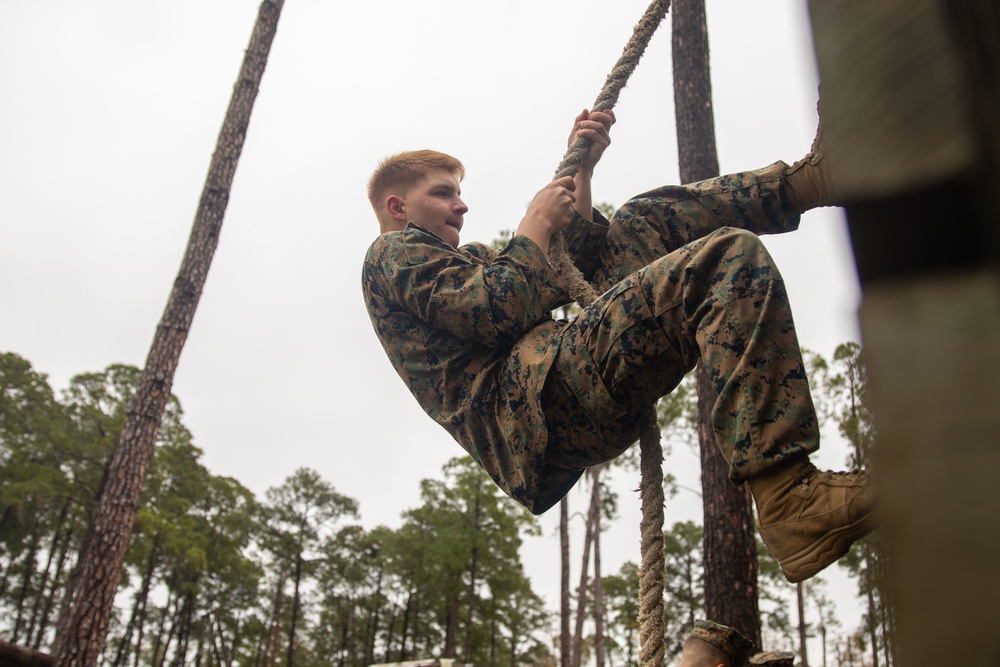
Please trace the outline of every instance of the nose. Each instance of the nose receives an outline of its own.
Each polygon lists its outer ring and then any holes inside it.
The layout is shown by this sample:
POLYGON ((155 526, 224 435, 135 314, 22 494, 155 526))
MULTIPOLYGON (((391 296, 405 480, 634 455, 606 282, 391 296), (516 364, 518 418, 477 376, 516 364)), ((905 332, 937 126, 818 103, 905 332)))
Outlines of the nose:
POLYGON ((468 207, 461 198, 456 198, 456 203, 454 207, 455 211, 463 215, 469 210, 468 207))

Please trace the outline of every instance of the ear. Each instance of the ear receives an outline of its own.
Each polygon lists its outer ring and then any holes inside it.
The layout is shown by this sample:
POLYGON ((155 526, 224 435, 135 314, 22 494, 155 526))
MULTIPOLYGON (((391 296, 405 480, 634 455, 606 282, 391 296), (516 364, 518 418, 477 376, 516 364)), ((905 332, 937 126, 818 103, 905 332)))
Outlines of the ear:
POLYGON ((386 207, 390 215, 395 219, 405 223, 408 221, 407 216, 404 210, 404 201, 399 195, 389 195, 386 200, 386 207))

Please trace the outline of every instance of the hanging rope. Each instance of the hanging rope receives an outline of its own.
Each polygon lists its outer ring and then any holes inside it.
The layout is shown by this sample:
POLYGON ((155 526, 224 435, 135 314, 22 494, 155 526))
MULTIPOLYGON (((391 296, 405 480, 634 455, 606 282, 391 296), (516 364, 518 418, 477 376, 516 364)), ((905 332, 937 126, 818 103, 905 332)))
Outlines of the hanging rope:
MULTIPOLYGON (((663 620, 664 562, 663 545, 664 504, 662 460, 663 454, 655 407, 646 412, 640 436, 641 474, 640 494, 642 510, 641 531, 641 564, 639 602, 640 646, 639 667, 662 667, 665 653, 665 629, 663 620)), ((652 36, 668 12, 671 0, 654 0, 638 24, 593 106, 593 110, 605 111, 613 109, 623 88, 640 60, 652 36)), ((556 271, 570 283, 570 295, 583 308, 596 301, 596 293, 570 258, 564 236, 561 232, 553 236, 548 258, 556 271)), ((590 141, 579 137, 568 150, 556 172, 555 178, 575 175, 587 154, 590 141)))

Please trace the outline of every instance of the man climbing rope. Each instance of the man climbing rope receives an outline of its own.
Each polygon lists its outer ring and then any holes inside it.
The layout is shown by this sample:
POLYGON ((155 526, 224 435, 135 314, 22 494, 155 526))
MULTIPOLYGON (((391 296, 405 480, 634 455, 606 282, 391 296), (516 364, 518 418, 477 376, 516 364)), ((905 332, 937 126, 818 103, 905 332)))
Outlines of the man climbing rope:
POLYGON ((591 178, 610 140, 613 112, 583 112, 576 118, 569 142, 582 135, 592 143, 576 175, 557 179, 536 193, 508 246, 500 253, 481 243, 459 244, 467 208, 459 190, 465 167, 454 157, 432 151, 404 152, 385 159, 370 177, 368 193, 381 229, 362 267, 364 296, 374 328, 394 368, 427 414, 446 429, 504 491, 538 515, 560 500, 588 467, 615 458, 637 440, 640 417, 702 360, 718 392, 712 423, 733 483, 748 482, 757 505, 761 536, 791 582, 808 578, 839 558, 853 542, 872 530, 874 507, 866 474, 819 472, 807 458, 819 445, 819 431, 786 293, 778 271, 757 235, 796 230, 802 211, 834 203, 819 135, 808 156, 790 167, 784 163, 684 186, 666 186, 632 198, 608 221, 591 206, 591 178), (570 323, 553 319, 550 312, 570 301, 568 282, 553 269, 546 256, 553 235, 562 231, 575 264, 602 295, 570 323))

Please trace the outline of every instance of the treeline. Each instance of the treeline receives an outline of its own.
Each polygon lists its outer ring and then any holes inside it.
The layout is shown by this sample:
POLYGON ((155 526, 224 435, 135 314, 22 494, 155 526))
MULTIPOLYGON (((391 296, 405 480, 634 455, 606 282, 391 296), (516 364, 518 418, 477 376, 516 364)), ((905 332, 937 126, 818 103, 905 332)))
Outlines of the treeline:
MULTIPOLYGON (((421 481, 421 505, 404 513, 399 529, 360 527, 357 504, 311 470, 302 468, 258 499, 235 479, 213 475, 200 463, 201 455, 184 423, 178 401, 172 397, 165 414, 132 538, 102 663, 116 667, 325 665, 355 666, 446 655, 479 665, 554 665, 545 632, 547 614, 524 573, 519 554, 523 533, 538 530, 531 515, 506 499, 468 458, 450 461, 441 479, 421 481)), ((99 373, 77 375, 58 399, 45 378, 17 354, 0 355, 0 636, 17 645, 44 650, 51 645, 59 612, 103 477, 108 456, 117 442, 140 370, 116 364, 99 373)))
MULTIPOLYGON (((212 475, 202 464, 175 397, 166 410, 130 546, 102 664, 117 667, 255 667, 332 665, 348 667, 432 657, 452 657, 478 666, 585 664, 635 666, 638 654, 638 567, 629 561, 617 573, 584 577, 571 601, 577 621, 570 664, 559 661, 558 621, 531 587, 519 557, 523 537, 538 532, 534 517, 506 498, 469 458, 451 460, 438 479, 422 480, 420 505, 403 513, 399 529, 360 527, 357 502, 343 495, 313 470, 301 469, 259 498, 234 479, 212 475)), ((140 370, 115 364, 101 372, 77 375, 57 397, 45 377, 18 355, 0 353, 0 638, 25 647, 46 650, 52 643, 61 602, 72 583, 72 571, 140 370)), ((856 580, 865 615, 861 627, 844 632, 820 577, 798 587, 787 584, 767 551, 759 548, 759 597, 766 648, 803 651, 805 637, 822 637, 823 664, 890 665, 892 618, 880 592, 884 560, 872 541, 865 540, 843 562, 856 580)), ((860 347, 840 345, 830 364, 816 353, 805 355, 819 415, 851 444, 849 466, 868 461, 874 437, 860 347)), ((682 521, 665 531, 667 662, 673 662, 695 619, 703 615, 702 526, 682 521)), ((694 426, 694 391, 684 385, 659 407, 668 442, 684 442, 694 426)), ((604 527, 616 520, 617 495, 598 474, 592 476, 604 527)), ((614 465, 634 465, 632 451, 614 465)), ((668 492, 677 487, 668 473, 668 492)))

